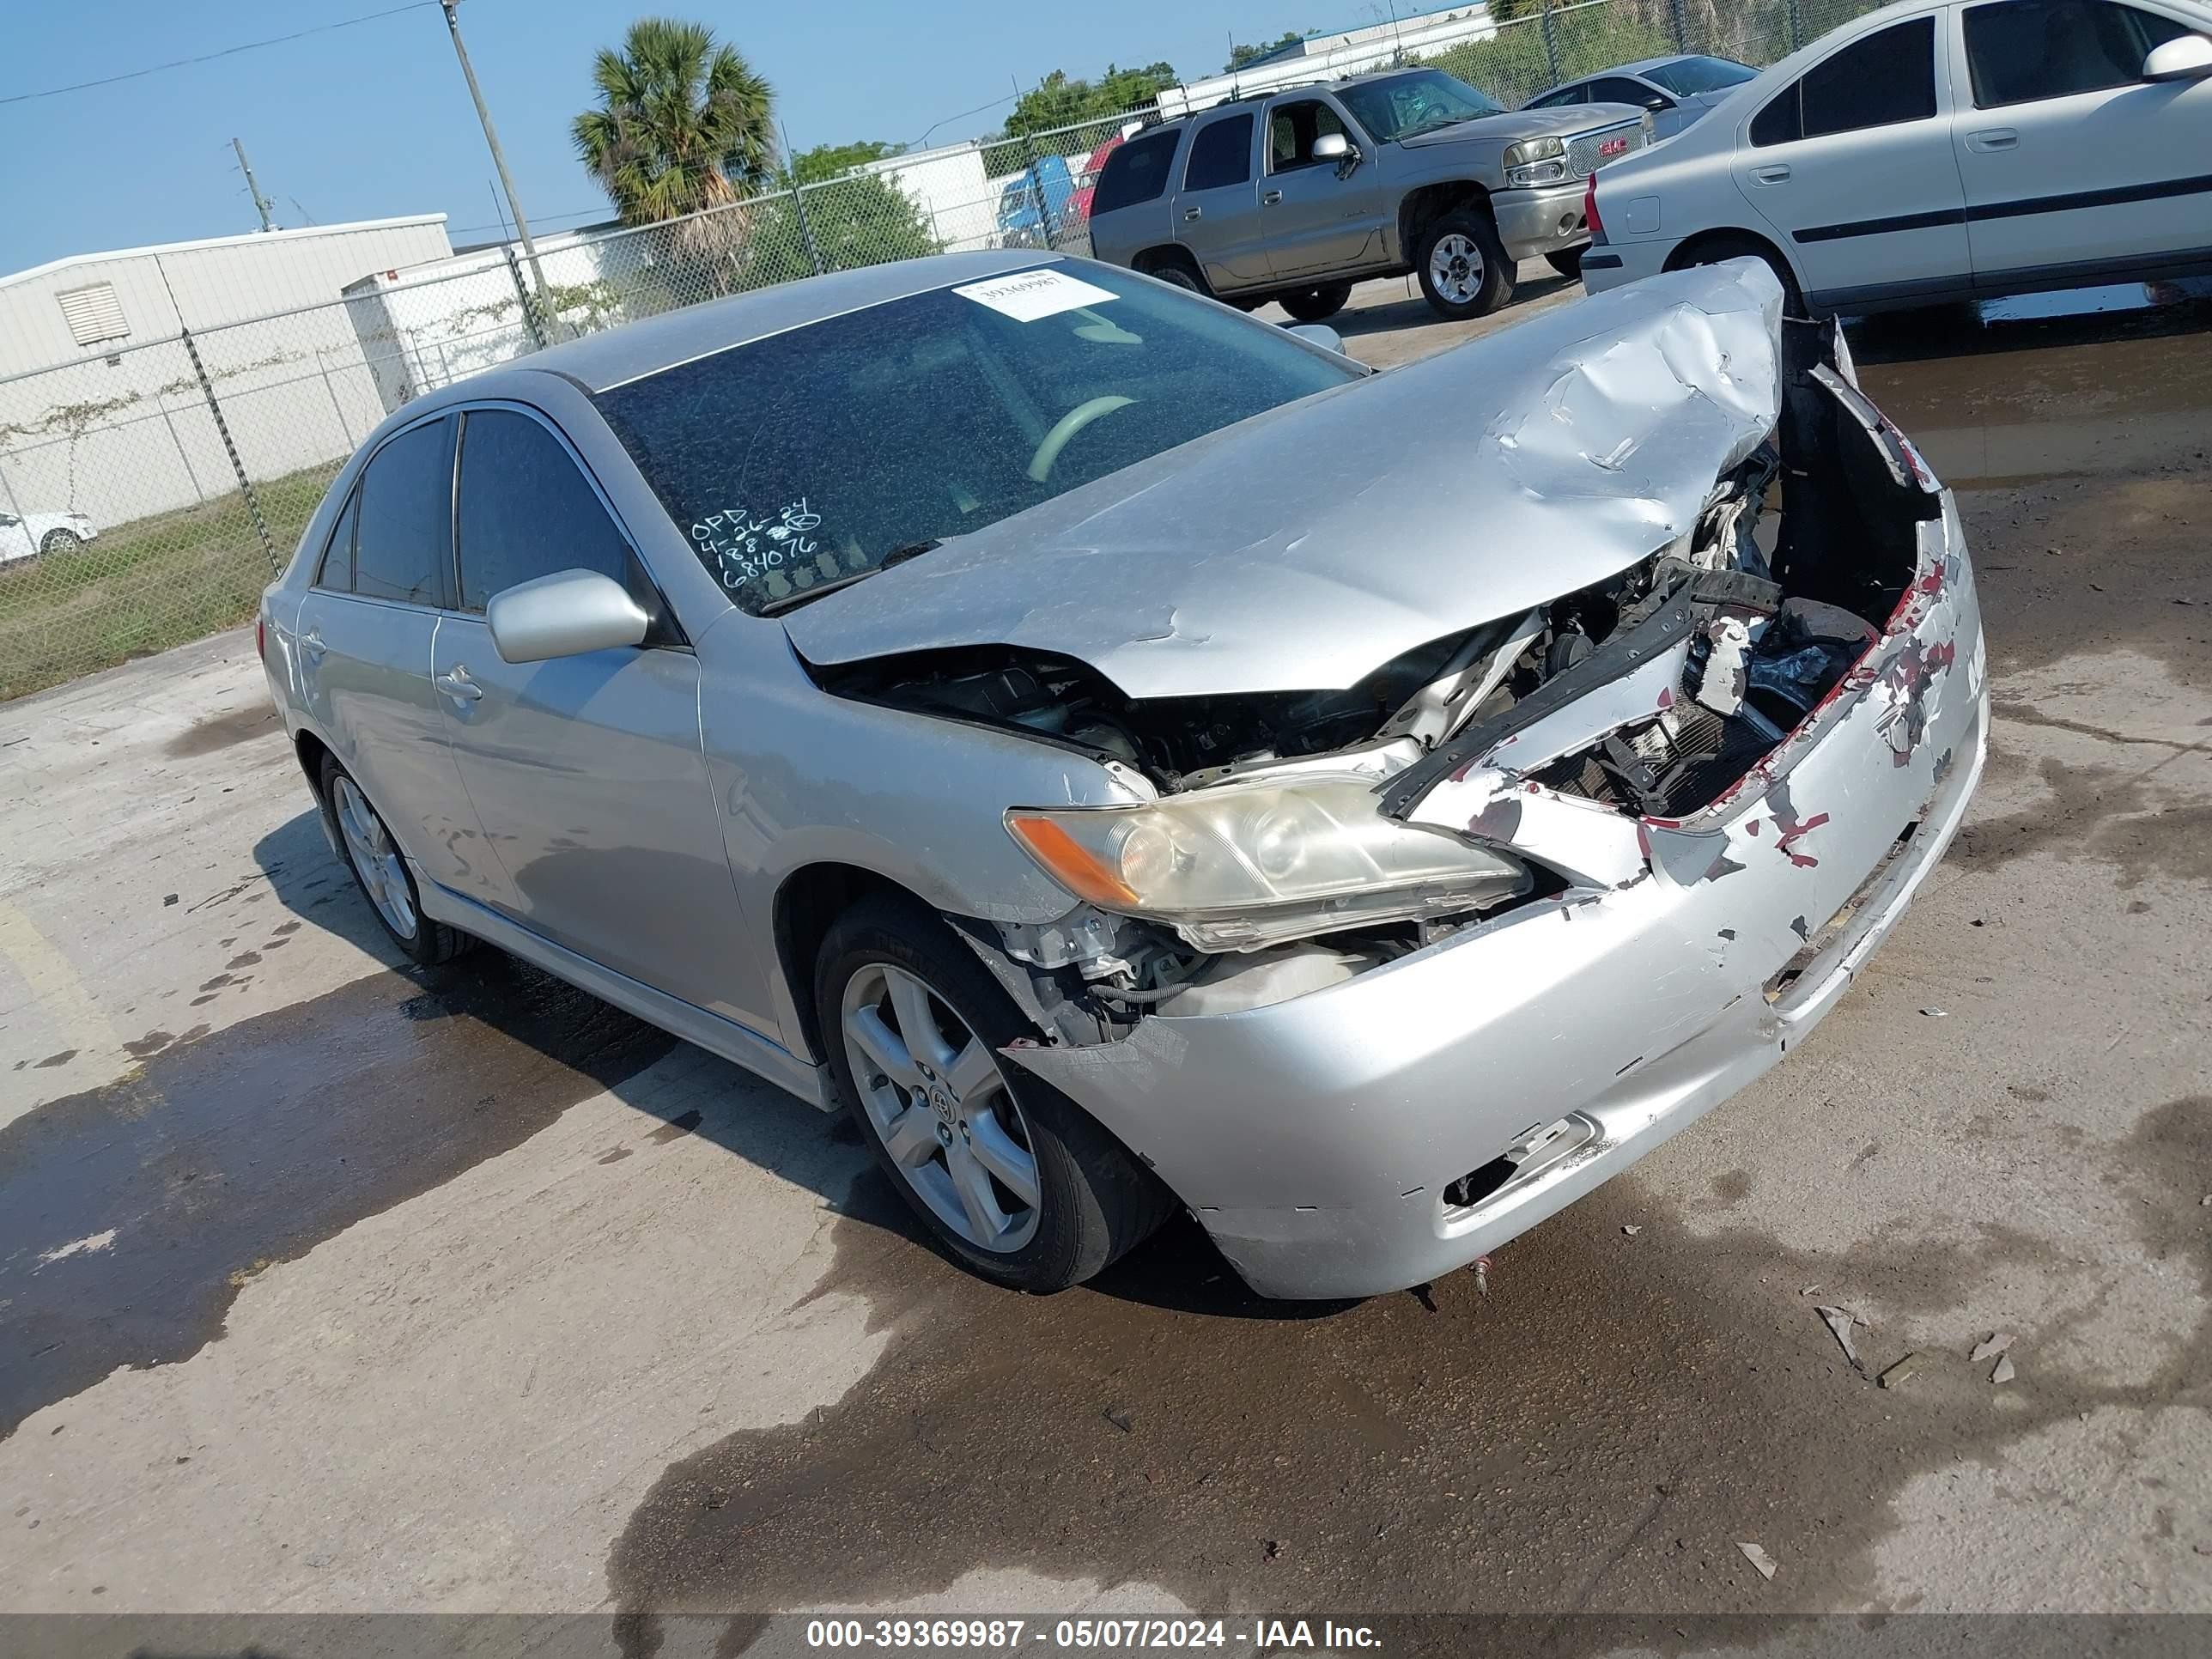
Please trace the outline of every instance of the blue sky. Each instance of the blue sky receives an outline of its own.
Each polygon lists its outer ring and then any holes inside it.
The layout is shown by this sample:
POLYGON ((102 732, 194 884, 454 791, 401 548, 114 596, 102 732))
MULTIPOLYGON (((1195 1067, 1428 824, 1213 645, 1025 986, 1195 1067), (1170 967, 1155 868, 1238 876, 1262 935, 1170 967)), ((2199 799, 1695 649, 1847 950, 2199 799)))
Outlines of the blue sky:
MULTIPOLYGON (((0 106, 0 273, 82 252, 250 230, 257 222, 228 146, 239 136, 284 226, 444 210, 459 241, 495 222, 491 167, 437 9, 432 7, 292 43, 98 89, 0 106)), ((1077 75, 1164 58, 1193 76, 1218 69, 1229 40, 1272 39, 1287 29, 1368 21, 1364 0, 1118 0, 758 5, 705 0, 463 0, 462 25, 532 225, 553 229, 605 213, 605 201, 570 149, 568 121, 589 101, 588 64, 641 10, 706 21, 771 80, 793 146, 871 137, 913 142, 932 124, 1030 84, 1056 67, 1077 75)), ((0 97, 99 77, 387 8, 394 0, 17 0, 5 28, 0 97)), ((939 126, 933 143, 990 130, 1006 106, 939 126)))

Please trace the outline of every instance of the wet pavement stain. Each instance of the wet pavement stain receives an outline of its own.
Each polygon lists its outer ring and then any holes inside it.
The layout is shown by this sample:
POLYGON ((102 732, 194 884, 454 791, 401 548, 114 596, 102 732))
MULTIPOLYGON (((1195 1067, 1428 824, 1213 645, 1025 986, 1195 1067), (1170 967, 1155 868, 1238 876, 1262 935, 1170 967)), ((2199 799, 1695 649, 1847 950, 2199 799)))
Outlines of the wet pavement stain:
POLYGON ((246 741, 281 732, 274 706, 258 704, 203 720, 167 744, 165 752, 170 758, 188 758, 210 754, 246 741))
POLYGON ((1946 855, 1948 861, 1971 870, 1990 871, 2039 851, 2054 848, 2068 857, 2091 859, 2117 868, 2121 888, 2134 888, 2156 874, 2199 883, 2212 882, 2212 807, 2203 804, 2160 805, 2151 798, 2148 779, 2159 763, 2131 767, 2075 765, 2046 757, 2036 767, 2048 795, 2008 814, 1969 822, 1946 855))
MULTIPOLYGON (((1982 1333, 1960 1326, 1902 1395, 1871 1380, 1910 1346, 1894 1328, 1861 1334, 1869 1376, 1852 1370, 1801 1290, 1940 1321, 1990 1274, 2026 1260, 2057 1266, 2051 1248, 2014 1229, 1985 1226, 1970 1245, 1894 1231, 1829 1257, 1745 1231, 1698 1238, 1627 1179, 1610 1183, 1498 1254, 1486 1299, 1468 1273, 1348 1308, 1261 1303, 1246 1293, 1187 1220, 1086 1288, 1048 1298, 1021 1298, 978 1284, 909 1240, 898 1200, 872 1169, 856 1182, 822 1295, 858 1291, 892 1340, 872 1373, 836 1404, 795 1425, 735 1435, 670 1467, 629 1522, 606 1569, 626 1652, 653 1652, 659 1613, 754 1613, 933 1594, 974 1570, 1024 1569, 1057 1577, 1155 1584, 1208 1611, 1336 1604, 1384 1611, 1737 1613, 1772 1607, 1775 1597, 1735 1548, 1752 1538, 1784 1566, 1790 1607, 1854 1607, 1874 1596, 1872 1549, 1894 1526, 1890 1500, 1908 1480, 2107 1404, 2153 1408, 2193 1397, 2212 1358, 2212 1316, 2178 1339, 2172 1360, 2148 1386, 2121 1386, 2028 1365, 2002 1401, 1965 1355, 1982 1333)), ((2209 1279, 2199 1202, 2212 1103, 2189 1099, 2160 1109, 2108 1156, 2151 1252, 2179 1254, 2209 1279)), ((730 1650, 753 1628, 736 1619, 730 1650)))
POLYGON ((82 1390, 120 1365, 142 1367, 185 1358, 216 1336, 242 1279, 518 1144, 574 1103, 634 1074, 674 1047, 675 1039, 499 953, 484 951, 422 979, 381 972, 308 1002, 243 1022, 203 1042, 150 1034, 148 1064, 124 1081, 49 1103, 0 1130, 0 1438, 32 1412, 82 1390), (42 1262, 56 1248, 112 1228, 108 1247, 42 1262))

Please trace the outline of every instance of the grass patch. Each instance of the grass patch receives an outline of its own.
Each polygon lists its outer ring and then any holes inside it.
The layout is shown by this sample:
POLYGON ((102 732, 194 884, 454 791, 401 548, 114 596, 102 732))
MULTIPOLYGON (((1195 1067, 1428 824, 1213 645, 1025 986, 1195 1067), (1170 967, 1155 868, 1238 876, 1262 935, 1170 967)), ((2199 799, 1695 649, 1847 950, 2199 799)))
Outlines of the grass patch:
MULTIPOLYGON (((234 492, 204 505, 144 519, 103 532, 76 550, 0 567, 0 700, 13 699, 125 661, 169 649, 250 619, 273 573, 241 494, 234 492)), ((256 488, 278 561, 288 559, 337 470, 336 465, 295 473, 256 488)))

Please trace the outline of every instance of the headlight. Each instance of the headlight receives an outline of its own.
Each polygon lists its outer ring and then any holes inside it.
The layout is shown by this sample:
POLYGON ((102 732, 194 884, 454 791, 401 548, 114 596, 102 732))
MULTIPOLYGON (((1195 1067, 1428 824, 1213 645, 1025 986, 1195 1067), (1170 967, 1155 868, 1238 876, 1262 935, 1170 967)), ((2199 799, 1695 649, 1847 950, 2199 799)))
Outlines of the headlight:
POLYGON ((1521 141, 1505 148, 1502 159, 1506 185, 1512 188, 1526 188, 1564 181, 1568 176, 1564 142, 1554 136, 1521 141))
POLYGON ((1528 890, 1528 873, 1509 859, 1443 832, 1403 824, 1380 815, 1370 778, 1321 775, 1286 782, 1218 786, 1127 808, 1010 811, 1005 818, 1010 832, 1052 877, 1076 896, 1103 909, 1163 921, 1202 951, 1242 951, 1356 925, 1449 914, 1486 906, 1528 890))

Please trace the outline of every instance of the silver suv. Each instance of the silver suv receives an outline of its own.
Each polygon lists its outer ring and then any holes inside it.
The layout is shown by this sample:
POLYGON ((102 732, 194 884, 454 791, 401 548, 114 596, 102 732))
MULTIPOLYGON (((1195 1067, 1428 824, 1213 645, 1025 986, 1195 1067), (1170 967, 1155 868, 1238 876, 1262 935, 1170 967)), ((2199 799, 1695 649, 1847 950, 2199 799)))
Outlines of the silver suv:
POLYGON ((1308 85, 1217 106, 1134 137, 1115 150, 1097 185, 1090 225, 1095 256, 1249 308, 1273 299, 1301 321, 1321 321, 1342 307, 1355 280, 1414 272, 1431 306, 1449 319, 1494 311, 1511 295, 1517 262, 1541 255, 1563 274, 1575 276, 1589 239, 1584 186, 1596 167, 1644 148, 1651 135, 1647 112, 1628 105, 1594 104, 1508 113, 1468 84, 1434 69, 1414 69, 1308 85))

